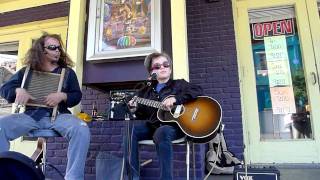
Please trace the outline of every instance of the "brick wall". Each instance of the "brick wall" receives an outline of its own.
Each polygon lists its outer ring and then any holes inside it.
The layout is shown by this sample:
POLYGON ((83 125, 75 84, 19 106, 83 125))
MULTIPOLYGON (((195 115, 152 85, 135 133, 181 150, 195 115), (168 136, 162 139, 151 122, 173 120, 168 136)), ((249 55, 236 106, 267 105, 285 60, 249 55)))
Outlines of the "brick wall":
POLYGON ((97 106, 97 110, 99 114, 106 112, 106 110, 110 107, 108 106, 109 98, 109 91, 105 91, 92 88, 87 86, 83 86, 82 89, 83 96, 82 99, 81 103, 81 107, 83 111, 89 114, 91 114, 92 107, 94 102, 95 102, 97 106))
MULTIPOLYGON (((119 157, 123 157, 123 143, 126 126, 125 121, 94 121, 89 123, 91 134, 91 143, 86 163, 85 174, 86 180, 95 180, 96 169, 95 165, 97 156, 99 152, 106 152, 119 157)), ((48 161, 62 173, 65 174, 67 151, 68 144, 64 138, 49 138, 47 147, 48 151, 47 153, 48 161)), ((148 180, 159 179, 159 173, 158 161, 154 146, 144 145, 140 147, 140 158, 141 162, 152 158, 152 162, 142 167, 141 168, 141 173, 142 179, 148 180)), ((185 156, 186 150, 185 146, 179 145, 174 145, 174 179, 186 179, 186 173, 185 156)), ((204 146, 199 145, 195 145, 196 172, 197 179, 203 179, 204 175, 203 168, 203 161, 205 152, 204 150, 204 146)), ((47 172, 48 178, 59 179, 59 174, 54 169, 49 167, 47 172)), ((190 171, 191 177, 193 176, 193 171, 190 171)), ((140 120, 134 123, 141 123, 140 120)), ((191 167, 192 165, 192 157, 191 159, 191 167)))
POLYGON ((223 117, 222 121, 225 125, 225 135, 228 146, 231 152, 235 153, 238 157, 242 157, 243 149, 243 137, 240 100, 240 94, 235 39, 234 26, 231 1, 227 0, 221 0, 218 2, 212 3, 208 3, 204 0, 186 0, 188 31, 188 46, 190 73, 190 81, 199 84, 204 88, 205 94, 218 100, 222 107, 223 113, 223 117))

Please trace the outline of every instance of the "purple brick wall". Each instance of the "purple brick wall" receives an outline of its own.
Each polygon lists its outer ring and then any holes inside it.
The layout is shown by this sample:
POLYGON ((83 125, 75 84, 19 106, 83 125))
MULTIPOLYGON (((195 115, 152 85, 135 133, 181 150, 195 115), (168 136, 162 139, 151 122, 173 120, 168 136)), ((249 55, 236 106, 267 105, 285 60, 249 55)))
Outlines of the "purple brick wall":
POLYGON ((224 132, 228 146, 231 152, 235 153, 238 158, 242 157, 243 151, 243 137, 241 113, 240 90, 239 86, 238 69, 235 39, 234 26, 231 1, 221 0, 218 2, 212 3, 208 3, 204 0, 186 0, 188 31, 188 42, 190 73, 190 81, 198 84, 202 86, 205 92, 205 94, 214 98, 221 104, 223 112, 223 117, 222 122, 226 125, 224 132))
MULTIPOLYGON (((85 174, 86 180, 94 180, 95 178, 96 169, 95 165, 97 156, 99 152, 106 152, 119 157, 123 157, 123 142, 125 131, 125 121, 94 121, 89 123, 91 134, 91 143, 86 163, 85 174)), ((67 147, 68 145, 65 139, 61 137, 62 138, 49 138, 47 147, 48 151, 47 155, 48 161, 62 173, 65 174, 67 151, 67 147)), ((159 172, 158 161, 154 147, 155 146, 142 145, 140 148, 140 158, 141 162, 151 158, 153 161, 145 166, 141 167, 141 173, 142 179, 148 180, 159 179, 159 172)), ((185 146, 179 145, 174 145, 174 179, 185 179, 186 175, 185 154, 186 150, 185 146)), ((204 146, 199 145, 195 145, 196 173, 197 179, 203 179, 204 175, 202 162, 205 153, 204 146)), ((59 175, 56 171, 49 167, 47 173, 48 177, 55 179, 59 179, 59 175)), ((193 170, 189 173, 193 176, 193 170)), ((191 157, 191 167, 193 162, 191 157)), ((141 123, 138 121, 134 123, 141 123)))
POLYGON ((89 86, 84 86, 83 85, 82 90, 83 95, 81 103, 81 107, 83 111, 89 114, 91 114, 92 107, 94 102, 96 103, 97 107, 98 114, 104 113, 109 107, 108 108, 109 96, 109 92, 104 91, 88 87, 89 86))

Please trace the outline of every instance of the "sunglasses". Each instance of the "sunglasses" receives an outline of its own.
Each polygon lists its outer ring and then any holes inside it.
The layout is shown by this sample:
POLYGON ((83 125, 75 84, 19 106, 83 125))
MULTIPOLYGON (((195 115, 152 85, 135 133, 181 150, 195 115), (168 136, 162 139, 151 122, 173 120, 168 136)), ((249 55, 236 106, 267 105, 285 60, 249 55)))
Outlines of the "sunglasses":
POLYGON ((49 45, 45 47, 43 47, 49 50, 55 51, 56 49, 61 50, 61 46, 53 45, 49 45))
POLYGON ((170 63, 167 61, 165 62, 162 63, 164 64, 160 64, 158 63, 154 64, 151 68, 151 70, 157 70, 161 69, 161 65, 162 66, 165 68, 169 68, 170 67, 170 63))

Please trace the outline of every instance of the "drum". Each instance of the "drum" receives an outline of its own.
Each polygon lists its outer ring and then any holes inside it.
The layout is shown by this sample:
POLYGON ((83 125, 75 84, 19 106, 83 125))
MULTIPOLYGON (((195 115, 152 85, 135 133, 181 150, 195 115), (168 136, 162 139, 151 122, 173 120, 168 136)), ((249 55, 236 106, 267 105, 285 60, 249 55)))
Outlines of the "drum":
POLYGON ((20 153, 11 151, 6 151, 1 153, 0 154, 0 179, 3 180, 7 179, 10 180, 44 180, 45 178, 44 174, 42 173, 41 169, 33 160, 26 156, 20 153))

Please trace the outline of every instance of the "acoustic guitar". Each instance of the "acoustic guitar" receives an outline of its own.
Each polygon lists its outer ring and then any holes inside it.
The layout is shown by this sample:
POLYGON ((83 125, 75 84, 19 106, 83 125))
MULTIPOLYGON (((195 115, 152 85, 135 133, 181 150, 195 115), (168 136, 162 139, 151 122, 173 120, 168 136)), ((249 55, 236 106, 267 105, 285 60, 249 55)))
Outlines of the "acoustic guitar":
MULTIPOLYGON (((220 104, 214 99, 210 97, 206 96, 200 96, 193 100, 184 104, 174 106, 170 111, 165 108, 162 104, 162 102, 142 98, 135 96, 132 100, 137 103, 156 108, 158 109, 157 114, 158 119, 163 122, 173 122, 177 123, 180 128, 185 134, 191 138, 191 140, 197 143, 204 143, 209 141, 214 138, 219 127, 221 121, 222 111, 220 104)), ((168 98, 173 96, 167 96, 164 100, 168 98)))

